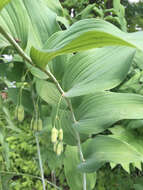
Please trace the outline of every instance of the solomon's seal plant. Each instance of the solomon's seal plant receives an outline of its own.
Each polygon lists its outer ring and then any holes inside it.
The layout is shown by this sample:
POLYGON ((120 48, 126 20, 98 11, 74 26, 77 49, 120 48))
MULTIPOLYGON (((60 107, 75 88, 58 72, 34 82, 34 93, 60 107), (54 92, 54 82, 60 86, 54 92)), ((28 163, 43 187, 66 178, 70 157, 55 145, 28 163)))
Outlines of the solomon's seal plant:
MULTIPOLYGON (((54 182, 47 182, 45 175, 46 161, 54 176, 53 170, 64 167, 64 172, 69 186, 71 190, 91 190, 95 187, 96 179, 95 172, 107 162, 114 166, 121 164, 125 170, 129 171, 129 164, 133 162, 135 167, 140 168, 140 164, 143 160, 143 140, 141 132, 137 135, 133 129, 137 128, 139 131, 142 126, 143 114, 143 97, 141 91, 142 79, 137 83, 135 88, 139 87, 139 91, 126 91, 126 87, 131 90, 133 86, 133 81, 129 83, 127 82, 133 78, 132 70, 138 67, 139 72, 141 72, 141 62, 143 50, 143 32, 126 33, 126 23, 124 19, 124 9, 119 0, 113 0, 114 11, 119 19, 116 18, 121 27, 119 28, 108 22, 109 17, 105 19, 103 14, 97 18, 89 18, 83 19, 74 23, 70 26, 64 15, 63 9, 58 1, 48 0, 37 0, 33 1, 25 0, 13 0, 8 3, 8 1, 0 1, 0 10, 0 49, 8 54, 14 53, 13 63, 15 67, 9 68, 2 61, 0 64, 1 79, 7 86, 7 92, 10 101, 17 105, 17 117, 20 122, 24 120, 24 114, 28 116, 29 130, 31 121, 31 128, 34 132, 32 137, 35 137, 40 171, 43 190, 45 190, 48 183, 59 189, 54 182), (12 88, 8 83, 16 80, 17 88, 12 88), (22 97, 19 105, 18 96, 22 88, 22 97), (26 73, 25 78, 21 81, 24 72, 26 73), (138 125, 134 124, 138 121, 138 125), (19 43, 15 40, 18 39, 19 43)), ((21 132, 16 126, 12 125, 12 120, 9 113, 3 110, 7 118, 8 127, 11 126, 11 130, 21 132)), ((2 143, 5 144, 4 137, 2 143)))

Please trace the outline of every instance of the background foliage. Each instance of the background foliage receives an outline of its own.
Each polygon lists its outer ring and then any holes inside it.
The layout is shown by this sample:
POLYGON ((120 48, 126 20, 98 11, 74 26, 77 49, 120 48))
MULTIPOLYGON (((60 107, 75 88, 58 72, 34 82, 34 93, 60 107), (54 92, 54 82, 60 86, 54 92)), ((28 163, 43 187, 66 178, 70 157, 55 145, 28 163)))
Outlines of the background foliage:
MULTIPOLYGON (((95 170, 99 169, 97 173, 87 174, 87 189, 110 190, 140 190, 143 185, 141 160, 143 160, 142 139, 142 96, 143 92, 142 87, 143 80, 142 75, 142 54, 140 50, 135 54, 134 50, 121 47, 116 47, 103 48, 96 50, 97 54, 93 50, 73 55, 71 54, 63 56, 63 52, 75 52, 74 47, 76 43, 69 46, 70 37, 78 25, 74 25, 73 29, 70 34, 66 31, 57 31, 64 30, 81 19, 97 18, 101 19, 101 28, 104 24, 110 33, 105 35, 105 39, 109 37, 109 34, 116 34, 116 40, 120 35, 121 39, 117 42, 122 44, 124 39, 120 30, 114 28, 113 24, 125 32, 134 32, 142 29, 142 11, 143 3, 130 4, 126 1, 119 2, 103 0, 95 1, 61 0, 61 6, 58 0, 52 1, 35 1, 34 5, 32 1, 22 0, 23 4, 19 1, 14 0, 3 9, 1 13, 0 20, 6 30, 14 37, 18 44, 30 54, 33 61, 40 67, 45 66, 48 58, 50 62, 48 66, 66 92, 66 96, 71 98, 76 117, 82 122, 78 124, 81 135, 81 141, 84 142, 93 132, 95 123, 99 126, 94 133, 93 138, 99 133, 101 135, 94 139, 92 138, 83 144, 83 149, 88 150, 84 152, 86 159, 96 160, 96 164, 89 166, 87 161, 86 165, 79 164, 81 170, 95 170), (97 89, 100 90, 107 90, 112 89, 110 93, 105 92, 85 97, 80 99, 80 95, 87 95, 90 90, 95 93, 97 89), (105 65, 105 60, 110 60, 112 56, 113 62, 100 69, 100 64, 105 65), (80 64, 82 67, 77 68, 74 63, 81 59, 80 64), (119 106, 115 106, 116 101, 120 101, 125 107, 119 106), (24 11, 14 13, 18 6, 24 11), (124 111, 130 102, 128 112, 125 116, 124 111), (104 82, 101 77, 102 72, 106 72, 104 82), (44 51, 42 49, 52 49, 53 53, 44 51), (128 163, 123 162, 127 160, 126 153, 130 155, 128 163), (115 114, 110 117, 107 113, 114 111, 115 114), (100 161, 101 155, 104 151, 104 160, 100 161), (64 42, 70 50, 62 47, 64 42), (120 93, 132 93, 132 97, 127 94, 120 95, 120 93), (85 126, 88 121, 88 128, 83 130, 83 126, 85 126), (118 147, 117 159, 114 153, 118 147), (89 117, 93 119, 91 122, 85 119, 89 117), (111 99, 115 101, 107 106, 111 99), (115 126, 109 130, 105 130, 110 126, 115 126), (93 71, 97 71, 96 75, 92 76, 93 71), (103 115, 106 116, 103 120, 99 117, 103 115), (107 145, 112 149, 107 152, 107 145), (94 87, 95 81, 100 85, 94 87), (134 114, 134 106, 138 105, 134 114), (94 120, 94 115, 98 116, 98 119, 94 120), (24 24, 29 23, 30 29, 24 24), (107 75, 111 68, 113 72, 107 75), (93 62, 99 60, 95 66, 93 62), (64 66, 67 61, 69 66, 64 66), (119 111, 118 117, 115 110, 119 111), (37 10, 40 14, 37 18, 37 10), (111 54, 107 54, 110 48, 111 54), (96 147, 96 153, 92 146, 96 147), (123 57, 122 64, 119 62, 123 57), (107 21, 113 25, 103 22, 107 21), (52 34, 54 34, 51 38, 47 40, 52 34), (120 50, 120 57, 117 56, 120 50), (132 163, 129 166, 130 158, 132 163), (117 72, 122 69, 123 72, 117 72), (109 83, 105 83, 108 79, 109 83), (31 45, 33 46, 30 52, 31 45), (114 62, 117 62, 116 67, 114 62)), ((0 104, 0 144, 1 142, 0 170, 1 190, 20 190, 41 190, 43 189, 41 180, 35 135, 35 129, 40 141, 41 153, 44 170, 44 175, 48 189, 55 189, 48 181, 52 182, 63 189, 83 189, 80 182, 75 183, 77 178, 82 180, 82 174, 77 171, 76 165, 80 163, 78 156, 77 149, 71 145, 76 145, 75 131, 70 128, 72 124, 69 111, 66 110, 67 106, 67 102, 62 98, 55 86, 45 73, 24 61, 4 38, 0 36, 1 41, 0 48, 1 59, 0 60, 0 91, 1 95, 0 104), (53 150, 53 145, 51 141, 51 132, 53 123, 59 130, 62 126, 64 133, 64 149, 65 153, 57 157, 56 153, 53 150), (24 105, 25 117, 24 121, 18 122, 15 116, 15 108, 20 105, 24 105), (40 118, 44 124, 42 130, 37 128, 31 121, 36 121, 40 118), (8 60, 4 55, 13 55, 13 59, 8 60)), ((128 39, 123 43, 137 46, 143 48, 140 44, 128 39)), ((94 24, 94 19, 83 21, 83 28, 86 32, 86 24, 94 24)), ((77 40, 77 44, 82 42, 77 40)), ((6 1, 0 8, 5 5, 6 1)))

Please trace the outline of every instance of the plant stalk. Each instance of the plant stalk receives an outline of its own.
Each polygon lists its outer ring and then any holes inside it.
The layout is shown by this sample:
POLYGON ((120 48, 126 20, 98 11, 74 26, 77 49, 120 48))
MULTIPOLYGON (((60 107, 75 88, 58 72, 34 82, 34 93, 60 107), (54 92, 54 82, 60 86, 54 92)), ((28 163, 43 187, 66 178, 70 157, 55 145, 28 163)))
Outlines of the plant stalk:
POLYGON ((44 176, 44 172, 42 162, 40 150, 39 140, 37 135, 35 134, 36 141, 37 147, 37 151, 38 155, 39 163, 41 174, 42 182, 43 186, 43 190, 46 190, 46 188, 44 176))
MULTIPOLYGON (((78 131, 73 128, 75 132, 77 140, 77 144, 78 150, 80 156, 80 160, 83 162, 85 162, 85 161, 82 151, 80 139, 80 135, 79 135, 78 131)), ((71 112, 73 120, 73 121, 76 125, 78 122, 76 120, 73 110, 72 105, 69 99, 65 97, 66 100, 68 104, 68 106, 71 112)), ((87 187, 86 182, 86 173, 83 173, 83 190, 86 190, 86 185, 87 187)))
POLYGON ((55 171, 53 169, 51 172, 52 183, 55 184, 56 184, 56 180, 55 171))
MULTIPOLYGON (((70 101, 67 97, 64 96, 64 92, 54 75, 49 71, 45 70, 45 69, 33 64, 32 60, 31 59, 23 50, 17 43, 10 34, 8 34, 0 25, 0 33, 14 46, 18 53, 21 57, 33 66, 37 67, 38 68, 49 76, 50 80, 51 78, 55 84, 57 88, 61 94, 65 99, 71 112, 73 118, 73 122, 76 124, 77 122, 73 111, 71 102, 70 101)), ((41 172, 43 184, 43 190, 45 190, 44 184, 45 184, 43 172, 42 163, 40 153, 40 149, 39 144, 38 137, 36 137, 37 146, 38 150, 39 160, 41 172)), ((77 137, 77 143, 78 149, 80 156, 81 161, 83 162, 85 161, 83 155, 80 141, 80 137, 78 131, 74 129, 77 137)), ((86 190, 86 175, 87 174, 83 173, 83 190, 86 190)))
MULTIPOLYGON (((74 129, 76 136, 77 140, 77 144, 78 150, 80 156, 80 160, 83 162, 85 162, 84 156, 83 155, 81 145, 79 132, 78 134, 77 130, 74 129)), ((86 173, 83 173, 83 190, 86 190, 86 185, 87 187, 86 180, 86 173)), ((74 117, 74 112, 73 115, 74 117)), ((77 122, 77 121, 76 120, 76 122, 77 122)))

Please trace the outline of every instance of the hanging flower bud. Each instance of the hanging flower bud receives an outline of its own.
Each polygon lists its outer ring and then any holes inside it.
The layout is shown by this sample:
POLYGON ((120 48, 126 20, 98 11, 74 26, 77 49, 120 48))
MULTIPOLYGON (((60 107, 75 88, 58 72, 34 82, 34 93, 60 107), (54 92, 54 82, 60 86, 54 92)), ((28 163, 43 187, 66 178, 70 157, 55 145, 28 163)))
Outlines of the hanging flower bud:
POLYGON ((36 118, 33 123, 33 130, 36 131, 38 130, 38 122, 36 118))
POLYGON ((58 134, 58 130, 54 127, 51 132, 51 141, 52 143, 56 143, 57 142, 58 134))
POLYGON ((63 143, 61 142, 59 142, 57 146, 57 150, 56 153, 59 157, 63 151, 63 143))
POLYGON ((57 151, 57 147, 58 141, 55 143, 54 144, 53 149, 55 153, 57 151))
POLYGON ((59 140, 62 141, 63 139, 63 130, 61 128, 59 131, 59 140))
POLYGON ((24 118, 24 107, 21 105, 20 104, 17 108, 17 117, 18 121, 22 122, 24 118))
POLYGON ((37 123, 38 131, 41 131, 43 127, 42 120, 39 118, 37 123))

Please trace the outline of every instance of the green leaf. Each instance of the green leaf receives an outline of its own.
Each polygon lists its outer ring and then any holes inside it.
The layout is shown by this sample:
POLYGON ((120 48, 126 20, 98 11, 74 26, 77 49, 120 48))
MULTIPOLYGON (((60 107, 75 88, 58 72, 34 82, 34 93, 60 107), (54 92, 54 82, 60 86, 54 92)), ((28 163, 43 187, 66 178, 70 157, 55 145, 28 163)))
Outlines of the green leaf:
POLYGON ((127 23, 125 17, 125 8, 120 2, 120 0, 113 0, 113 7, 117 16, 118 16, 119 22, 120 25, 122 30, 125 32, 127 31, 127 23))
POLYGON ((104 14, 103 9, 97 8, 96 5, 93 9, 96 14, 100 16, 100 18, 104 18, 104 14))
POLYGON ((49 66, 49 70, 51 71, 58 81, 61 81, 63 77, 65 71, 65 67, 66 68, 68 64, 67 65, 68 61, 68 57, 70 56, 66 56, 62 55, 60 56, 58 56, 51 61, 48 66, 49 66))
POLYGON ((134 62, 133 63, 137 65, 142 71, 143 69, 143 52, 138 50, 136 53, 135 57, 134 58, 134 62))
POLYGON ((57 22, 59 22, 65 26, 67 28, 69 28, 70 25, 68 24, 70 24, 69 21, 69 20, 64 17, 57 16, 57 20, 56 18, 57 22))
POLYGON ((62 128, 63 130, 63 140, 66 144, 74 146, 78 145, 77 144, 77 140, 75 132, 72 125, 73 123, 71 113, 67 111, 59 110, 59 116, 58 116, 60 120, 60 124, 59 128, 62 128))
MULTIPOLYGON (((24 50, 27 47, 27 53, 31 47, 31 45, 33 45, 40 48, 44 46, 43 45, 51 35, 59 30, 60 30, 59 26, 56 20, 56 13, 54 13, 49 7, 48 9, 47 3, 43 0, 34 1, 24 0, 21 1, 17 0, 12 0, 2 11, 0 17, 0 22, 2 27, 16 39, 20 42, 19 43, 24 50), (38 16, 37 13, 41 13, 38 16)), ((1 35, 0 37, 0 47, 5 47, 9 45, 10 45, 1 35)), ((5 2, 7 1, 2 1, 5 2)))
MULTIPOLYGON (((86 6, 80 13, 76 15, 76 17, 77 19, 80 15, 81 17, 81 19, 87 18, 89 15, 93 10, 95 6, 95 4, 90 4, 86 6)), ((100 11, 98 8, 98 13, 101 13, 100 12, 100 11)), ((100 15, 101 14, 99 14, 99 15, 100 15)))
POLYGON ((134 72, 136 73, 127 81, 122 84, 124 85, 121 85, 120 90, 124 92, 125 90, 125 92, 129 92, 129 90, 133 90, 133 92, 138 92, 141 88, 140 80, 142 75, 143 74, 139 71, 136 71, 138 72, 134 72))
POLYGON ((39 96, 50 105, 54 106, 58 106, 57 105, 59 102, 60 98, 61 100, 61 104, 60 102, 60 107, 63 109, 67 107, 67 104, 64 98, 61 99, 61 94, 60 93, 56 87, 53 83, 42 80, 37 79, 36 84, 36 89, 39 96))
POLYGON ((88 50, 91 49, 98 47, 109 46, 128 46, 136 48, 136 47, 142 50, 143 50, 143 44, 141 43, 143 38, 143 32, 137 32, 128 34, 128 33, 123 32, 113 25, 103 20, 92 18, 94 19, 87 19, 79 21, 71 26, 70 28, 55 35, 55 34, 51 36, 42 50, 39 50, 33 47, 31 48, 31 52, 30 52, 33 62, 41 67, 45 67, 50 60, 59 55, 69 53, 88 50))
POLYGON ((92 172, 96 171, 99 167, 98 164, 101 165, 106 162, 112 162, 116 164, 127 165, 129 165, 129 163, 138 162, 142 162, 143 160, 143 141, 141 136, 138 136, 130 131, 125 130, 125 128, 118 126, 117 127, 112 129, 113 135, 105 136, 100 136, 102 135, 97 136, 93 139, 88 140, 83 146, 84 147, 83 151, 84 151, 85 162, 79 165, 80 171, 85 172, 92 172))
POLYGON ((97 133, 101 132, 110 127, 111 127, 111 125, 120 120, 127 119, 143 119, 143 96, 133 94, 123 93, 102 92, 98 92, 98 93, 89 96, 85 96, 82 101, 81 105, 77 108, 76 113, 77 124, 74 126, 82 133, 89 134, 93 133, 97 133))
MULTIPOLYGON (((44 0, 34 1, 34 3, 31 1, 27 0, 23 0, 27 13, 29 17, 29 24, 30 28, 29 39, 27 50, 28 53, 31 46, 32 45, 41 48, 52 34, 60 30, 60 28, 57 21, 57 16, 55 12, 52 12, 56 9, 60 9, 60 2, 58 5, 58 0, 54 1, 44 0), (37 12, 41 12, 40 13, 37 17, 37 12)), ((62 56, 58 56, 49 64, 53 66, 52 70, 51 68, 50 68, 57 79, 59 79, 59 75, 62 75, 63 77, 63 66, 66 58, 62 56)), ((47 78, 43 72, 40 72, 40 70, 33 67, 31 67, 31 73, 35 76, 41 79, 45 79, 47 78)))
POLYGON ((121 3, 120 5, 120 0, 113 0, 113 6, 115 10, 119 11, 120 9, 121 3))
POLYGON ((78 96, 91 93, 98 91, 107 90, 111 89, 118 85, 123 81, 125 77, 128 72, 132 62, 133 57, 135 52, 133 48, 123 47, 107 47, 103 48, 92 50, 82 53, 77 54, 71 58, 69 62, 70 62, 68 67, 67 68, 63 78, 63 86, 65 91, 67 91, 64 96, 71 97, 78 96), (120 57, 119 55, 118 57, 119 53, 120 51, 120 57))
POLYGON ((49 78, 46 74, 39 69, 35 67, 31 67, 30 70, 31 73, 36 77, 40 79, 45 79, 49 78))
POLYGON ((27 0, 23 0, 23 3, 27 11, 27 14, 29 17, 30 32, 29 39, 29 45, 28 49, 32 46, 30 45, 35 45, 40 48, 41 48, 52 34, 56 32, 60 29, 56 20, 56 13, 55 13, 51 10, 48 8, 47 4, 51 4, 49 3, 46 4, 46 0, 31 1, 27 0), (41 14, 36 14, 39 13, 41 14))
POLYGON ((12 0, 1 0, 0 5, 0 10, 2 10, 2 9, 5 5, 11 1, 12 0))
MULTIPOLYGON (((67 146, 66 149, 65 153, 64 166, 64 171, 66 176, 67 182, 70 187, 70 190, 76 190, 74 189, 82 190, 83 188, 83 174, 81 173, 77 170, 77 166, 80 162, 80 160, 78 154, 77 147, 75 147, 67 146)), ((88 174, 86 175, 87 179, 87 188, 88 190, 92 190, 94 188, 96 181, 96 175, 94 174, 88 174)))
MULTIPOLYGON (((0 24, 5 30, 7 32, 11 34, 13 38, 15 38, 23 49, 25 49, 27 45, 28 39, 28 33, 29 29, 28 24, 24 24, 27 23, 28 23, 28 18, 27 13, 24 6, 23 5, 22 1, 17 0, 13 0, 1 11, 0 18, 0 24)), ((5 47, 9 45, 10 45, 1 35, 0 37, 0 47, 5 47)))
POLYGON ((55 1, 51 0, 45 0, 45 2, 46 2, 48 7, 59 16, 63 16, 63 9, 61 5, 59 0, 53 0, 55 1))
POLYGON ((143 126, 143 120, 132 120, 128 123, 127 128, 128 129, 135 129, 142 128, 143 126))
POLYGON ((36 67, 31 65, 27 63, 26 64, 33 76, 37 77, 37 78, 45 80, 45 79, 49 78, 48 75, 36 67))

